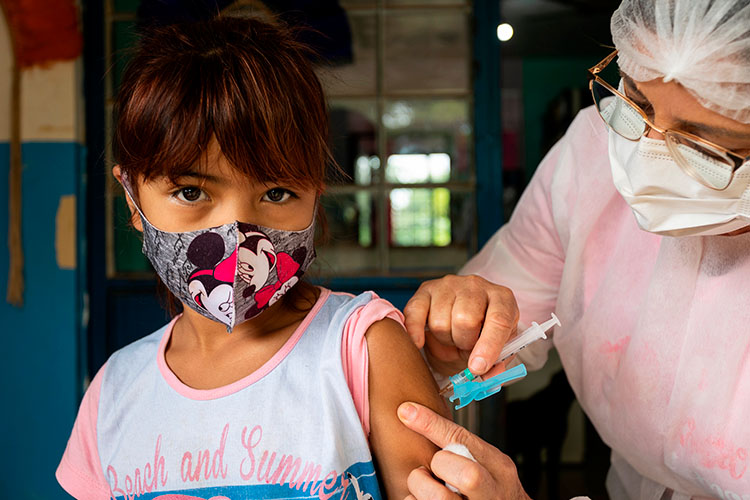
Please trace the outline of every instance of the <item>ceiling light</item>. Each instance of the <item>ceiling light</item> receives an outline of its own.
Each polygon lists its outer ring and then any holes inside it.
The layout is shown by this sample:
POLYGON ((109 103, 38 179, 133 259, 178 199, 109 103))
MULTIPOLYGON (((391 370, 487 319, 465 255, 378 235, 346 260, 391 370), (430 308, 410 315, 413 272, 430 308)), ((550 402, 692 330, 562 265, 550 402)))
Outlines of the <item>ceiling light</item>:
POLYGON ((497 37, 501 42, 505 42, 511 39, 514 33, 513 27, 507 23, 503 23, 497 26, 497 37))

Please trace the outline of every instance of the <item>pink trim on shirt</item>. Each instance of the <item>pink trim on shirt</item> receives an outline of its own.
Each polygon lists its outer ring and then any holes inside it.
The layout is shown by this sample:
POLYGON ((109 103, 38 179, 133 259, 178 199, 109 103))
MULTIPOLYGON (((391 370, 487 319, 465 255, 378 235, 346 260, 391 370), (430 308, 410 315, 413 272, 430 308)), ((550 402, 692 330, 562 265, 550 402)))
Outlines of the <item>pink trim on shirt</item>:
POLYGON ((63 489, 78 500, 100 500, 110 498, 110 489, 103 473, 98 452, 97 431, 98 406, 103 375, 106 368, 106 363, 97 373, 86 392, 80 406, 78 415, 64 453, 55 475, 63 489))
POLYGON ((320 288, 321 292, 316 303, 280 350, 258 369, 249 375, 228 385, 208 390, 196 389, 185 385, 171 370, 166 363, 165 354, 166 346, 170 338, 176 318, 168 325, 159 345, 157 361, 160 372, 169 385, 182 396, 196 400, 211 400, 227 396, 237 392, 260 380, 274 369, 291 351, 299 340, 330 294, 330 290, 320 288))
POLYGON ((367 437, 370 432, 369 407, 369 382, 368 377, 369 359, 365 334, 373 323, 386 318, 393 319, 404 327, 404 316, 391 303, 378 297, 375 293, 371 292, 373 296, 373 300, 353 313, 345 323, 342 339, 341 356, 345 377, 364 431, 367 437))

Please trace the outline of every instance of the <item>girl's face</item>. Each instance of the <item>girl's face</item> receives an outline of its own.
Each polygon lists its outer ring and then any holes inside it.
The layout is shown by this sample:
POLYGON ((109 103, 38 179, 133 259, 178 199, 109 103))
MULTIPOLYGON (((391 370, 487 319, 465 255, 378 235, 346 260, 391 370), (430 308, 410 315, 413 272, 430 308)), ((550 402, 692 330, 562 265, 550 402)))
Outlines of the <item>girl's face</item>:
MULTIPOLYGON (((204 161, 199 162, 191 172, 172 183, 167 177, 157 178, 145 182, 139 181, 138 190, 139 205, 147 219, 158 229, 169 232, 185 232, 213 227, 236 221, 245 222, 276 229, 296 231, 307 228, 313 220, 318 193, 312 188, 302 188, 273 184, 264 184, 247 177, 235 170, 222 154, 217 142, 213 140, 210 144, 204 161)), ((114 166, 113 174, 120 180, 121 174, 119 166, 114 166)), ((140 218, 136 217, 133 222, 136 228, 142 231, 140 218)), ((129 198, 131 213, 134 209, 129 198)))

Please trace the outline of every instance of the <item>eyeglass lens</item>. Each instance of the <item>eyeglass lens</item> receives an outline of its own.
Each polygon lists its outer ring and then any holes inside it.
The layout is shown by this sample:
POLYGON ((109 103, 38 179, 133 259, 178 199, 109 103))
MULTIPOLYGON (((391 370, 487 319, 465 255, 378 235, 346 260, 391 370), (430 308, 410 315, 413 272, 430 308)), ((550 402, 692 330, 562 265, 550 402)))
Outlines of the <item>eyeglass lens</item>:
POLYGON ((627 102, 612 92, 606 87, 599 82, 595 80, 592 86, 592 94, 598 110, 601 116, 610 128, 620 135, 630 140, 639 140, 644 133, 647 125, 638 111, 627 102))
MULTIPOLYGON (((680 167, 697 180, 708 187, 720 190, 726 188, 732 180, 734 168, 734 164, 726 154, 707 145, 692 139, 678 132, 668 131, 665 138, 671 154, 680 167)), ((627 139, 634 141, 639 140, 646 131, 647 125, 640 112, 629 103, 596 80, 593 80, 591 89, 593 97, 600 115, 607 124, 613 131, 627 139)))
POLYGON ((666 137, 667 146, 675 159, 680 166, 707 186, 716 189, 725 189, 733 178, 734 164, 725 154, 706 145, 695 141, 678 133, 667 132, 666 137))

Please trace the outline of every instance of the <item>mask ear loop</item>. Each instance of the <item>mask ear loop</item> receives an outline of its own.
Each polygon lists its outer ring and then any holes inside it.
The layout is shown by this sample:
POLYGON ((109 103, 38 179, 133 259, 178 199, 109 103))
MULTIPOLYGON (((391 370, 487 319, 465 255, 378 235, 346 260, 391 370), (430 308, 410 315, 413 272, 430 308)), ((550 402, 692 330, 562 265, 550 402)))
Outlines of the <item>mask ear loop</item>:
POLYGON ((121 184, 126 194, 130 200, 140 216, 150 224, 150 222, 143 213, 135 199, 131 191, 131 187, 128 175, 124 171, 121 174, 121 184))
POLYGON ((141 218, 143 222, 151 227, 163 232, 167 232, 157 228, 145 215, 136 201, 132 193, 131 188, 130 181, 126 173, 122 171, 121 178, 121 184, 125 190, 126 194, 130 199, 137 211, 141 218))

